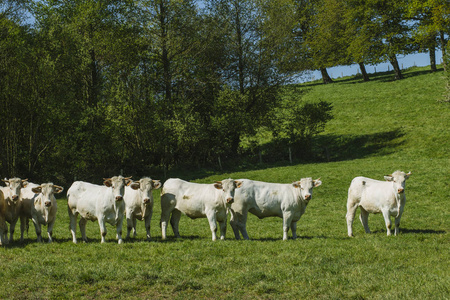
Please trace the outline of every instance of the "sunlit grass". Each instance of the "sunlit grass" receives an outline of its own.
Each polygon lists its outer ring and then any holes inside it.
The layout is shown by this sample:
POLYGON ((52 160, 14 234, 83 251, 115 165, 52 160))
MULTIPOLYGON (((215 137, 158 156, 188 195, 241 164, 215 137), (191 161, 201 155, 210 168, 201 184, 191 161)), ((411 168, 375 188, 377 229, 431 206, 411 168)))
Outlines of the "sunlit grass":
MULTIPOLYGON (((311 86, 305 97, 333 102, 335 118, 317 140, 316 148, 324 141, 330 141, 331 162, 311 163, 218 174, 194 180, 205 183, 230 177, 287 183, 306 177, 321 178, 323 185, 314 190, 313 197, 298 225, 299 239, 282 241, 282 221, 278 218, 259 219, 250 214, 247 226, 251 241, 235 241, 228 225, 227 240, 212 242, 207 219, 192 220, 182 215, 180 223, 181 239, 175 240, 169 227, 167 241, 162 241, 159 223, 160 210, 159 195, 155 193, 155 209, 151 225, 152 242, 146 242, 143 222, 138 222, 137 237, 118 246, 113 226, 108 225, 107 244, 101 244, 98 224, 92 221, 87 224, 88 243, 72 244, 65 198, 58 200, 58 217, 54 230, 55 243, 38 245, 32 223, 24 243, 16 242, 0 249, 0 298, 83 298, 106 299, 114 298, 155 299, 162 298, 179 299, 192 298, 251 299, 258 298, 295 299, 328 298, 337 299, 446 299, 450 296, 449 218, 450 191, 449 186, 449 106, 435 100, 441 95, 439 73, 418 75, 410 70, 405 80, 396 82, 380 78, 366 84, 357 80, 344 80, 335 84, 311 86), (397 170, 413 171, 406 187, 407 202, 400 227, 400 236, 387 238, 383 218, 379 215, 370 215, 369 222, 373 234, 365 234, 357 216, 354 223, 354 238, 348 238, 345 219, 347 190, 352 178, 359 175, 381 179, 384 174, 397 170), (392 131, 402 134, 386 134, 392 131)), ((15 239, 20 237, 17 225, 15 239)))

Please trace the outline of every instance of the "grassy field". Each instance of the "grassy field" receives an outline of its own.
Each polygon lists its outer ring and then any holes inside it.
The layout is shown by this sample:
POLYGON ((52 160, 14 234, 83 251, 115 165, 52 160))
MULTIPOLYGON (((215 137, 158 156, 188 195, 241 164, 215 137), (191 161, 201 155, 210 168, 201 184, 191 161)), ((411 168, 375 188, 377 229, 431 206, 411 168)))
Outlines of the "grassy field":
MULTIPOLYGON (((164 298, 176 299, 197 298, 258 299, 450 299, 449 231, 450 177, 450 115, 449 104, 439 102, 444 91, 441 72, 430 74, 423 67, 406 70, 404 80, 391 82, 392 74, 379 74, 368 83, 352 78, 345 78, 331 85, 312 83, 302 85, 299 90, 307 90, 302 100, 314 101, 325 100, 333 103, 334 118, 315 142, 318 151, 328 150, 330 162, 290 165, 212 175, 194 181, 206 183, 231 177, 286 183, 305 177, 321 177, 323 185, 314 190, 313 198, 298 225, 299 239, 282 241, 282 221, 278 218, 259 219, 250 214, 247 226, 251 241, 235 241, 229 225, 226 241, 212 242, 207 219, 192 220, 184 216, 180 220, 181 239, 174 239, 170 228, 168 241, 161 241, 159 194, 155 193, 155 208, 151 231, 154 240, 146 243, 144 225, 139 221, 137 238, 120 245, 116 244, 114 228, 108 225, 107 243, 101 246, 98 223, 88 223, 87 232, 90 243, 72 245, 65 199, 58 200, 58 219, 53 232, 57 242, 37 244, 33 227, 24 243, 16 242, 0 249, 0 298, 20 299, 25 298, 51 299, 66 298, 108 299, 115 298, 153 299, 164 298), (378 179, 398 169, 413 172, 405 187, 407 200, 398 237, 387 237, 382 215, 370 215, 369 222, 373 234, 366 234, 356 215, 354 224, 354 238, 348 238, 345 219, 347 189, 352 178, 362 175, 378 179)), ((290 92, 294 93, 299 87, 291 87, 290 92)))

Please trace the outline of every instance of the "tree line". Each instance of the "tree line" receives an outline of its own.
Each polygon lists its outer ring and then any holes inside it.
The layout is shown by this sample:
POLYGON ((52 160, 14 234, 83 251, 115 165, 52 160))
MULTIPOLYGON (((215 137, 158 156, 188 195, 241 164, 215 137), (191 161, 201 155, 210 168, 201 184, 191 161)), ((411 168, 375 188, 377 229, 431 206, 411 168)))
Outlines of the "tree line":
POLYGON ((393 64, 396 78, 402 78, 395 55, 429 50, 431 61, 436 47, 445 50, 450 24, 450 8, 447 0, 412 1, 360 0, 209 0, 205 1, 181 0, 1 0, 0 5, 0 150, 0 168, 2 176, 17 176, 68 183, 76 179, 93 180, 121 172, 138 176, 164 172, 178 166, 220 166, 247 157, 254 157, 263 150, 273 157, 280 157, 279 147, 289 148, 294 155, 308 157, 311 137, 323 130, 326 122, 332 118, 331 104, 325 101, 302 103, 300 91, 288 97, 283 92, 286 86, 305 70, 321 69, 325 83, 332 81, 325 69, 329 67, 356 63, 360 65, 364 80, 370 80, 363 66, 388 60, 393 64), (270 130, 274 147, 264 148, 257 138, 262 128, 270 130))

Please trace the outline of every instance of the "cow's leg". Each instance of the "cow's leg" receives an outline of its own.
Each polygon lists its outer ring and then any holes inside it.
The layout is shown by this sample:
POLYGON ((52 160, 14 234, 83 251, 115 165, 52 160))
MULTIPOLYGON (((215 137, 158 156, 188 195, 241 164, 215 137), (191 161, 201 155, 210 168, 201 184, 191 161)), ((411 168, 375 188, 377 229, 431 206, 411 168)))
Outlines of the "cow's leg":
POLYGON ((133 218, 131 212, 130 213, 127 209, 126 216, 127 226, 127 230, 126 239, 128 240, 130 237, 130 233, 133 228, 133 218))
POLYGON ((240 240, 239 227, 238 221, 237 217, 238 218, 237 214, 234 210, 230 209, 230 214, 231 212, 230 219, 230 224, 234 233, 235 237, 236 240, 240 240))
POLYGON ((161 215, 160 224, 161 228, 162 240, 164 240, 166 239, 167 227, 168 222, 170 218, 170 213, 164 212, 162 212, 161 215))
POLYGON ((13 221, 10 224, 10 233, 9 242, 12 243, 13 241, 13 235, 15 230, 16 222, 17 224, 17 219, 13 221))
POLYGON ((150 214, 146 217, 145 218, 145 227, 147 235, 147 241, 150 241, 151 239, 150 227, 151 223, 152 214, 150 211, 150 214))
POLYGON ((167 236, 167 226, 169 222, 171 219, 171 215, 172 215, 175 208, 176 202, 176 196, 170 193, 163 193, 161 196, 161 216, 160 223, 162 235, 162 239, 165 240, 167 236))
POLYGON ((54 240, 52 238, 53 230, 53 225, 54 227, 55 220, 51 222, 48 225, 47 231, 48 235, 48 243, 50 243, 54 240))
POLYGON ((137 223, 137 219, 135 217, 132 219, 133 223, 133 237, 136 238, 137 234, 136 227, 137 223))
POLYGON ((212 234, 212 239, 214 242, 217 238, 216 234, 217 230, 217 226, 215 212, 214 210, 207 210, 206 213, 207 218, 209 223, 212 234))
POLYGON ((219 223, 220 235, 220 239, 223 240, 225 239, 226 233, 227 220, 222 221, 217 222, 219 223))
POLYGON ((21 216, 20 219, 20 226, 21 236, 20 241, 23 242, 24 238, 24 233, 26 229, 27 231, 27 235, 28 233, 29 221, 27 217, 23 216, 21 216))
POLYGON ((3 235, 3 244, 5 244, 5 245, 9 243, 8 236, 8 225, 5 221, 4 228, 3 232, 0 233, 3 235))
POLYGON ((32 219, 34 224, 37 237, 37 242, 42 242, 42 240, 41 225, 38 221, 37 218, 33 217, 33 219, 32 219))
POLYGON ((245 240, 249 240, 249 237, 246 228, 246 224, 248 215, 248 211, 243 211, 242 215, 240 216, 238 224, 239 228, 240 231, 242 235, 245 240))
MULTIPOLYGON (((122 244, 123 242, 122 235, 123 219, 123 215, 122 218, 119 218, 116 225, 116 230, 118 242, 118 244, 122 244)), ((106 231, 106 226, 105 228, 105 233, 106 231)), ((103 238, 103 233, 102 236, 103 238)))
POLYGON ((106 222, 105 224, 104 216, 100 216, 98 219, 99 229, 100 227, 101 239, 101 243, 105 243, 106 241, 105 237, 107 233, 106 222))
POLYGON ((394 233, 396 237, 399 233, 399 229, 400 223, 402 212, 399 213, 401 214, 397 215, 399 216, 395 218, 395 233, 394 233))
POLYGON ((170 223, 172 227, 175 237, 179 238, 180 237, 179 230, 179 223, 181 216, 181 211, 177 210, 179 209, 175 209, 172 211, 172 215, 170 219, 170 223))
MULTIPOLYGON (((76 233, 76 228, 77 218, 77 214, 73 214, 72 210, 68 207, 68 212, 70 220, 70 230, 72 235, 73 241, 73 243, 77 244, 76 233)), ((81 231, 81 227, 80 225, 80 229, 81 231)))
POLYGON ((238 241, 240 238, 240 234, 242 234, 243 239, 248 240, 249 240, 249 237, 247 233, 246 226, 248 211, 246 210, 242 210, 242 212, 238 211, 236 212, 232 212, 232 218, 230 218, 230 223, 232 226, 235 236, 235 237, 238 241))
POLYGON ((352 228, 354 218, 358 205, 350 198, 348 198, 347 205, 347 210, 346 219, 347 223, 348 235, 349 237, 353 237, 353 233, 352 228))
POLYGON ((389 210, 383 210, 382 212, 383 218, 384 216, 387 232, 387 236, 390 236, 391 234, 391 222, 389 212, 389 210))
POLYGON ((293 217, 291 212, 287 211, 283 212, 283 240, 287 240, 288 238, 288 233, 292 220, 293 217))
POLYGON ((86 243, 88 242, 86 235, 86 229, 87 219, 81 217, 79 223, 80 230, 82 237, 82 241, 86 243))
POLYGON ((4 217, 0 215, 0 245, 2 245, 6 244, 6 240, 5 238, 7 234, 7 226, 4 217))
POLYGON ((368 223, 368 219, 369 213, 362 207, 360 207, 360 220, 364 228, 366 233, 371 233, 368 223))
POLYGON ((296 230, 297 228, 297 222, 293 222, 292 220, 291 224, 292 238, 295 239, 297 238, 296 230))

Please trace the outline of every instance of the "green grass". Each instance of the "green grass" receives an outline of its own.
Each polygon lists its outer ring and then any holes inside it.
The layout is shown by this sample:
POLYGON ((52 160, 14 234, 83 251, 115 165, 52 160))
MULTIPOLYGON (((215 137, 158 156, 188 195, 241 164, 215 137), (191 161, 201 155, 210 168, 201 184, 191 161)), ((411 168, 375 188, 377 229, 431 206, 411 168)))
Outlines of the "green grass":
MULTIPOLYGON (((315 141, 316 151, 328 147, 330 162, 291 165, 211 175, 194 181, 207 183, 229 177, 288 183, 306 176, 321 177, 323 184, 314 191, 313 198, 298 225, 299 239, 282 241, 282 223, 280 218, 259 219, 250 214, 247 226, 251 241, 235 241, 229 225, 226 241, 212 242, 207 219, 192 220, 184 216, 180 220, 181 239, 175 240, 170 228, 168 241, 161 241, 159 194, 155 193, 155 208, 151 231, 154 241, 146 242, 143 222, 138 222, 138 237, 118 246, 114 228, 108 225, 107 243, 101 246, 98 224, 89 222, 86 229, 90 243, 72 245, 65 199, 58 200, 58 218, 54 231, 56 241, 52 244, 36 244, 33 225, 24 243, 16 242, 0 249, 0 298, 74 298, 107 299, 113 298, 156 299, 160 298, 181 299, 189 298, 264 299, 450 299, 449 232, 450 177, 449 134, 450 116, 448 104, 438 102, 444 91, 441 72, 432 74, 419 67, 405 72, 406 80, 390 81, 392 75, 382 74, 366 83, 348 77, 331 85, 304 84, 302 89, 309 89, 302 99, 329 101, 333 103, 335 117, 315 141), (345 218, 347 189, 352 178, 361 175, 377 178, 398 169, 413 172, 406 186, 407 201, 398 237, 387 237, 383 218, 379 215, 370 215, 369 222, 373 234, 365 234, 357 216, 354 223, 354 238, 348 238, 345 218)), ((19 237, 17 225, 15 239, 19 237)))

